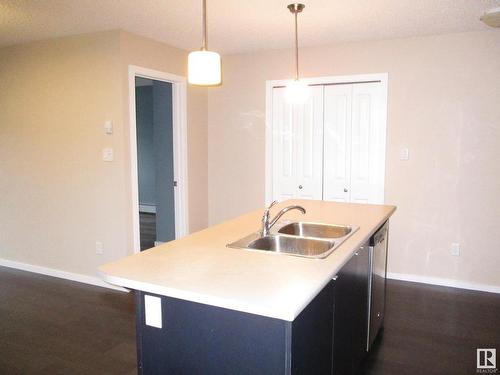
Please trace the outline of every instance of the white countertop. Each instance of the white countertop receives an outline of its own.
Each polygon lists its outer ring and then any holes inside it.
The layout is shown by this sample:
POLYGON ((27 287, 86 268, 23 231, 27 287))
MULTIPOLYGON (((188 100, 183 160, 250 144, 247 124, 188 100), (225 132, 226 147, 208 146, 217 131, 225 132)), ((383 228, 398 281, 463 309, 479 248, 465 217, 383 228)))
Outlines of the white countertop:
POLYGON ((303 205, 308 212, 304 215, 294 210, 284 215, 281 220, 295 220, 360 226, 358 230, 325 259, 311 259, 259 251, 229 248, 225 246, 259 229, 263 210, 258 210, 185 237, 99 267, 103 279, 112 284, 147 292, 284 320, 293 321, 298 315, 350 258, 355 251, 390 217, 395 210, 395 206, 358 204, 303 200, 288 200, 272 208, 271 216, 284 207, 293 204, 303 205))

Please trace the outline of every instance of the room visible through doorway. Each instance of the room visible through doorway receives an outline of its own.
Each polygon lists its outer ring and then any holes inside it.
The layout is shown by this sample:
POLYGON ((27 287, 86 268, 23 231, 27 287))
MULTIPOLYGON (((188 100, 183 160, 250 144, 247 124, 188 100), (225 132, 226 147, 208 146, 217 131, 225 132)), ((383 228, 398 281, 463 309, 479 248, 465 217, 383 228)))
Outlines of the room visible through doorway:
POLYGON ((139 77, 135 77, 136 116, 137 158, 139 208, 140 242, 141 251, 152 247, 160 243, 175 239, 175 214, 173 146, 172 107, 172 83, 139 77))

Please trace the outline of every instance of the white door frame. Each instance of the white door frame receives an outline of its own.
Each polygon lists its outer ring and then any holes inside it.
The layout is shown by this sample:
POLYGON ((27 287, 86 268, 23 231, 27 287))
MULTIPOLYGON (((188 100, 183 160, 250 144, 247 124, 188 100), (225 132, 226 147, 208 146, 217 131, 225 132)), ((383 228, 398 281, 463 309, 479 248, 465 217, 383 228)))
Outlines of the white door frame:
MULTIPOLYGON (((273 198, 272 184, 273 172, 272 167, 273 163, 272 156, 272 112, 273 104, 272 99, 273 95, 272 92, 273 88, 286 86, 291 80, 266 80, 266 105, 265 154, 266 152, 265 161, 265 205, 270 204, 273 198)), ((306 78, 301 78, 302 81, 310 85, 333 84, 342 84, 372 82, 380 82, 383 94, 382 97, 383 116, 382 127, 383 134, 386 134, 387 112, 388 73, 379 73, 375 74, 350 75, 340 76, 333 76, 306 78)), ((384 179, 382 188, 385 189, 385 155, 384 153, 383 169, 384 179)), ((383 149, 386 149, 386 137, 383 137, 383 149)))
POLYGON ((137 152, 135 78, 140 77, 172 83, 172 108, 173 130, 173 150, 174 180, 178 182, 174 189, 175 221, 175 237, 179 238, 188 234, 188 195, 187 160, 187 121, 186 102, 187 90, 185 77, 133 65, 129 65, 128 70, 129 105, 129 125, 130 147, 131 185, 133 249, 134 254, 140 252, 140 236, 138 178, 137 152))

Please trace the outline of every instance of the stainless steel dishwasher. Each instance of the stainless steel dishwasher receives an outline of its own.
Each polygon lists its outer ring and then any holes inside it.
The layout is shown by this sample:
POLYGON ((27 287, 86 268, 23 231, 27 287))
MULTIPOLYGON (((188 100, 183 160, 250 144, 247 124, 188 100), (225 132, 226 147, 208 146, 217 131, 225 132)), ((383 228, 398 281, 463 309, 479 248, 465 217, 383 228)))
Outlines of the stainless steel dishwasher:
POLYGON ((373 343, 383 323, 385 308, 386 290, 387 256, 388 230, 389 226, 387 221, 370 239, 369 254, 369 270, 370 268, 369 281, 368 308, 368 323, 367 352, 373 343))

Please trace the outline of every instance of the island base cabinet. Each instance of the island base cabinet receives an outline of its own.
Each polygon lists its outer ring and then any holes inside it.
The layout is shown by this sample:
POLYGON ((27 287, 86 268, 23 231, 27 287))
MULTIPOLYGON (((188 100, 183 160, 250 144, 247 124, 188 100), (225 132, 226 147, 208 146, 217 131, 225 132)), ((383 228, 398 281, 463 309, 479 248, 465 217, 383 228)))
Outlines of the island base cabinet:
POLYGON ((137 323, 138 373, 144 375, 184 374, 189 375, 202 374, 206 375, 241 374, 277 375, 282 374, 331 374, 332 365, 333 293, 333 284, 331 283, 324 288, 293 322, 246 313, 143 292, 136 290, 137 323), (158 297, 161 301, 161 328, 146 325, 144 295, 158 297))
POLYGON ((288 334, 286 322, 279 320, 191 302, 157 295, 161 300, 162 328, 153 327, 145 324, 144 297, 145 293, 137 291, 137 321, 138 373, 142 375, 154 375, 177 374, 187 375, 206 374, 286 374, 287 355, 285 343, 288 334))
POLYGON ((142 375, 197 375, 252 374, 267 375, 301 375, 348 375, 355 374, 366 353, 368 333, 369 248, 368 243, 358 249, 349 261, 344 265, 335 278, 327 284, 292 322, 173 298, 136 291, 137 321, 138 373, 142 375), (157 324, 146 324, 145 296, 154 296, 162 309, 157 324))
POLYGON ((366 349, 368 329, 368 288, 369 266, 369 247, 367 243, 358 249, 351 259, 346 263, 335 278, 334 293, 334 304, 333 375, 351 375, 356 373, 362 361, 366 355, 366 349))
POLYGON ((332 374, 333 327, 334 289, 334 282, 330 281, 305 309, 298 316, 291 324, 292 329, 291 352, 291 373, 295 375, 304 374, 304 375, 315 374, 315 375, 332 374))

